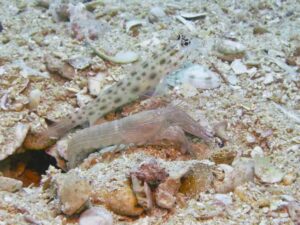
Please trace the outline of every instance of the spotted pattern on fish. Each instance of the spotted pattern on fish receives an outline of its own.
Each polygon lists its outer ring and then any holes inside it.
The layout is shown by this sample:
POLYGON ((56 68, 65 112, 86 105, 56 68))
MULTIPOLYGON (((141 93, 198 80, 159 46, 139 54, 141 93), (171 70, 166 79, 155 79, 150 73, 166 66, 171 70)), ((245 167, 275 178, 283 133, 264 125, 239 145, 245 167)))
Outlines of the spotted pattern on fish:
POLYGON ((188 55, 185 49, 179 49, 174 46, 170 47, 164 47, 162 53, 153 53, 152 58, 134 65, 129 73, 129 76, 117 82, 108 88, 104 90, 92 101, 77 111, 58 122, 54 126, 50 126, 44 133, 51 138, 57 139, 63 136, 71 129, 88 121, 92 124, 97 120, 106 114, 124 105, 137 99, 151 89, 155 89, 156 86, 162 78, 173 70, 185 60, 188 55))

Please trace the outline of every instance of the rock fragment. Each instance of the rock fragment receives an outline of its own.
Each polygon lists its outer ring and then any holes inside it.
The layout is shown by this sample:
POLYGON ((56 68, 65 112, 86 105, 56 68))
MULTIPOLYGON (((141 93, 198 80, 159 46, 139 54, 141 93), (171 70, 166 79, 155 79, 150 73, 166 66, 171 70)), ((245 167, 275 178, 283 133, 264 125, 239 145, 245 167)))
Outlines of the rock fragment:
POLYGON ((211 188, 211 183, 213 179, 212 171, 210 166, 202 163, 197 163, 192 166, 191 166, 187 172, 181 179, 182 184, 181 185, 179 191, 189 197, 194 197, 198 195, 201 192, 207 191, 210 186, 211 188))
POLYGON ((179 190, 181 184, 180 179, 168 178, 167 179, 167 180, 159 185, 155 193, 155 200, 157 205, 162 208, 169 209, 173 208, 176 202, 176 196, 179 190))
POLYGON ((90 185, 88 181, 80 177, 76 172, 72 171, 66 174, 62 174, 58 177, 55 180, 55 181, 57 188, 57 195, 59 199, 60 203, 61 210, 64 214, 68 215, 72 215, 79 212, 84 208, 88 201, 92 190, 90 185))
POLYGON ((143 213, 144 209, 142 207, 138 206, 138 202, 136 197, 133 191, 129 185, 129 184, 125 183, 125 185, 111 192, 106 194, 106 196, 104 196, 104 204, 111 210, 117 214, 125 216, 137 216, 143 213))
POLYGON ((17 180, 12 178, 0 176, 0 191, 15 192, 21 189, 23 185, 22 181, 17 180))

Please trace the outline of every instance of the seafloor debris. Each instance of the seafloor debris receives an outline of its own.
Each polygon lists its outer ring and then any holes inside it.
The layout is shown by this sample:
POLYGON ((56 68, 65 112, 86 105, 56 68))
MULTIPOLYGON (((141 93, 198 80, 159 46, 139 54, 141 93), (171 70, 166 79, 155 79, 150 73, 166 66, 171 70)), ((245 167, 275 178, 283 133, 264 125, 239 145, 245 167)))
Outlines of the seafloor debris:
POLYGON ((23 184, 21 181, 14 179, 8 177, 0 176, 0 191, 14 192, 20 190, 22 188, 23 184))
POLYGON ((117 64, 126 64, 134 62, 138 60, 139 59, 139 55, 137 53, 130 51, 125 51, 119 52, 114 56, 110 56, 108 55, 104 52, 93 47, 91 47, 96 55, 100 57, 101 59, 117 64))
POLYGON ((130 20, 126 22, 125 27, 127 33, 132 29, 135 27, 145 25, 146 23, 146 21, 144 20, 132 19, 134 20, 130 20))
POLYGON ((211 156, 212 161, 213 161, 217 164, 227 164, 231 165, 231 164, 234 160, 237 154, 237 152, 233 150, 225 149, 227 148, 221 148, 223 149, 219 149, 213 152, 211 156))
POLYGON ((29 94, 29 107, 32 109, 36 109, 40 102, 42 93, 39 89, 36 89, 32 90, 29 94))
POLYGON ((174 207, 176 200, 176 196, 178 192, 181 185, 180 179, 170 178, 168 178, 158 186, 155 192, 155 201, 158 206, 162 208, 168 209, 172 209, 174 207))
POLYGON ((196 88, 203 89, 214 89, 219 87, 220 86, 220 82, 219 75, 215 73, 207 68, 201 65, 197 64, 193 64, 188 67, 181 70, 171 75, 166 78, 167 80, 168 85, 175 87, 175 86, 179 86, 184 84, 188 84, 196 88))
POLYGON ((283 179, 284 175, 284 174, 281 170, 277 168, 270 162, 270 158, 266 157, 255 157, 254 160, 254 168, 255 174, 262 182, 269 183, 275 183, 279 182, 283 179))
POLYGON ((213 178, 211 168, 210 166, 197 162, 191 163, 177 169, 176 163, 169 162, 165 164, 163 169, 156 160, 152 159, 149 161, 144 163, 136 170, 130 173, 133 191, 137 198, 138 204, 142 206, 146 210, 152 209, 155 205, 161 208, 170 209, 174 208, 175 204, 177 201, 177 197, 180 193, 187 197, 194 197, 207 190, 211 187, 211 183, 213 178), (170 176, 167 177, 165 170, 170 171, 170 176))
POLYGON ((84 209, 84 208, 88 202, 89 198, 91 194, 91 187, 88 181, 81 177, 73 171, 66 174, 62 174, 57 177, 52 181, 55 186, 57 190, 57 194, 60 204, 60 208, 63 213, 67 215, 71 215, 79 212, 84 209))
MULTIPOLYGON (((14 132, 10 138, 12 138, 14 141, 10 143, 7 144, 6 147, 1 150, 0 156, 0 160, 2 160, 15 153, 22 149, 20 148, 22 145, 26 137, 29 130, 29 125, 21 123, 17 123, 14 127, 14 132)), ((7 139, 8 137, 4 138, 7 139)), ((4 139, 3 141, 5 141, 4 139)))
POLYGON ((218 168, 224 171, 224 175, 214 180, 214 187, 217 192, 222 193, 226 193, 232 191, 237 187, 247 182, 250 182, 254 180, 254 164, 253 160, 246 158, 240 158, 233 163, 233 167, 230 166, 225 164, 220 164, 218 168))
POLYGON ((94 14, 92 14, 88 11, 85 8, 84 4, 80 3, 79 3, 75 5, 70 5, 68 10, 70 19, 71 29, 74 37, 78 40, 83 40, 85 39, 90 40, 95 40, 107 30, 108 26, 106 23, 102 23, 98 21, 94 18, 94 14))
POLYGON ((226 60, 227 61, 232 61, 235 59, 243 58, 245 54, 246 48, 246 46, 238 42, 233 41, 229 40, 222 40, 217 43, 215 47, 218 52, 217 56, 222 59, 226 60))
POLYGON ((46 66, 49 72, 58 74, 64 78, 71 80, 74 78, 75 74, 75 70, 70 64, 59 59, 51 55, 47 55, 46 57, 45 55, 45 60, 46 66))
POLYGON ((179 191, 189 197, 194 197, 198 195, 199 193, 207 191, 211 186, 212 185, 213 177, 212 170, 211 166, 201 163, 194 163, 196 164, 190 166, 186 172, 181 178, 181 185, 179 189, 179 191))
POLYGON ((92 207, 83 212, 80 216, 79 223, 79 225, 113 225, 113 218, 110 212, 104 208, 102 207, 92 207))
POLYGON ((166 13, 165 13, 164 9, 158 6, 154 6, 156 7, 152 7, 149 12, 149 21, 153 23, 153 22, 157 22, 161 20, 166 17, 166 13))
POLYGON ((139 168, 135 171, 132 171, 130 175, 132 176, 133 175, 138 179, 141 181, 148 183, 151 186, 156 186, 162 182, 164 182, 168 176, 168 174, 165 170, 164 168, 160 167, 157 161, 153 159, 148 162, 145 162, 141 164, 139 168))
POLYGON ((116 189, 110 192, 105 193, 103 197, 105 206, 107 207, 114 212, 120 215, 131 216, 137 216, 143 213, 144 209, 138 205, 138 202, 136 196, 127 181, 123 186, 116 189))
POLYGON ((287 206, 289 215, 292 220, 295 224, 296 225, 300 224, 300 203, 295 201, 291 201, 287 206))

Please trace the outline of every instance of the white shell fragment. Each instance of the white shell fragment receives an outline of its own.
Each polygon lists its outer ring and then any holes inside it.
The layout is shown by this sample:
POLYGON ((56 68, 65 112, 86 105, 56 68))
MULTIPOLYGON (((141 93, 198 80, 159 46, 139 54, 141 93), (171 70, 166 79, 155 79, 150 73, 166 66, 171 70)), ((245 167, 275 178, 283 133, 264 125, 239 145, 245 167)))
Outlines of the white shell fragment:
POLYGON ((238 42, 233 41, 229 40, 223 40, 217 44, 217 50, 221 53, 225 55, 231 55, 245 53, 246 49, 246 46, 238 42))
POLYGON ((183 12, 180 14, 183 18, 188 19, 194 20, 197 19, 201 19, 205 18, 207 14, 205 13, 195 13, 183 12))
POLYGON ((80 225, 113 225, 113 218, 110 212, 105 209, 106 208, 98 207, 93 207, 85 211, 80 215, 79 224, 80 225))
POLYGON ((215 199, 221 202, 225 205, 229 205, 232 204, 233 201, 231 196, 227 194, 215 194, 214 197, 215 199))
POLYGON ((137 53, 130 51, 122 51, 118 53, 114 56, 110 56, 105 53, 104 51, 100 50, 98 50, 92 46, 91 47, 92 49, 97 56, 104 60, 109 61, 113 63, 120 64, 125 64, 134 62, 138 60, 139 59, 139 55, 137 53))
POLYGON ((139 55, 136 53, 132 51, 123 51, 119 52, 113 57, 114 61, 118 62, 122 64, 131 63, 137 61, 139 59, 139 55))
MULTIPOLYGON (((14 141, 8 144, 4 147, 0 149, 0 160, 2 160, 9 156, 10 155, 14 154, 22 145, 26 137, 30 127, 29 126, 28 124, 18 123, 17 124, 14 128, 14 135, 8 138, 14 141)), ((2 139, 2 143, 3 142, 7 139, 6 137, 2 139)))
POLYGON ((270 73, 266 74, 266 75, 263 82, 265 85, 271 84, 274 80, 274 78, 272 74, 270 73))
POLYGON ((103 73, 98 73, 97 75, 93 77, 89 77, 88 80, 88 85, 89 93, 94 96, 98 96, 98 95, 101 91, 102 90, 105 79, 105 74, 103 73))
POLYGON ((157 6, 158 7, 155 7, 151 8, 149 14, 149 18, 150 22, 156 22, 160 20, 160 19, 165 17, 166 15, 163 9, 162 8, 157 6))
POLYGON ((255 146, 257 147, 254 147, 250 154, 251 156, 251 158, 259 157, 263 157, 264 155, 263 149, 259 146, 255 146))
POLYGON ((17 191, 21 189, 23 185, 23 182, 12 178, 2 176, 2 178, 0 175, 0 191, 13 192, 17 191))
POLYGON ((127 21, 125 26, 127 34, 133 27, 139 26, 142 26, 146 24, 146 21, 144 20, 140 20, 137 19, 133 20, 127 21))
POLYGON ((242 62, 240 59, 236 59, 231 63, 231 67, 235 74, 240 75, 238 74, 243 74, 247 72, 247 68, 242 62))
POLYGON ((167 82, 170 86, 174 86, 179 85, 188 84, 196 88, 205 89, 211 89, 218 88, 220 85, 220 80, 218 74, 217 74, 205 67, 201 65, 197 64, 193 64, 193 65, 183 69, 178 72, 167 77, 167 82))
POLYGON ((29 77, 33 77, 37 76, 39 77, 48 78, 50 77, 48 73, 46 72, 41 72, 36 69, 30 67, 22 60, 17 60, 13 62, 13 66, 15 66, 19 68, 20 70, 20 75, 26 78, 29 77))
POLYGON ((179 16, 174 17, 183 24, 192 32, 196 32, 196 29, 193 23, 193 22, 187 20, 181 16, 177 15, 179 16))
POLYGON ((29 94, 29 107, 32 109, 38 108, 36 107, 39 105, 41 98, 42 92, 38 89, 34 89, 36 90, 32 90, 29 94))
POLYGON ((254 170, 255 174, 262 182, 267 183, 275 183, 279 182, 283 179, 284 175, 284 173, 276 167, 270 162, 270 158, 266 157, 255 157, 254 162, 254 170))
POLYGON ((216 192, 222 193, 226 193, 232 191, 237 187, 247 182, 249 182, 253 181, 254 177, 254 169, 253 160, 246 158, 241 158, 236 161, 234 161, 234 166, 233 168, 227 165, 221 164, 219 166, 224 172, 225 173, 225 177, 223 181, 224 182, 218 183, 220 182, 215 182, 214 185, 216 192))
POLYGON ((86 57, 82 57, 78 56, 80 57, 75 57, 68 60, 68 62, 73 68, 81 70, 87 68, 90 64, 90 59, 86 57))

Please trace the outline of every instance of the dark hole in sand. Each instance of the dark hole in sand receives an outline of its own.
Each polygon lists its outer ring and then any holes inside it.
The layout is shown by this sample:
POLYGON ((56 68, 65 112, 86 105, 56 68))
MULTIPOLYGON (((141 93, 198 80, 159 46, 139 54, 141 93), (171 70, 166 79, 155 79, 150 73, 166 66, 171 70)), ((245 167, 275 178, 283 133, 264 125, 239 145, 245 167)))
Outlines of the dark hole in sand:
POLYGON ((55 159, 51 156, 47 155, 44 151, 28 151, 23 153, 17 154, 10 156, 6 159, 0 162, 0 172, 4 176, 20 180, 23 182, 24 187, 31 185, 38 186, 40 182, 42 176, 46 171, 50 165, 55 166, 56 168, 56 163, 55 159))

